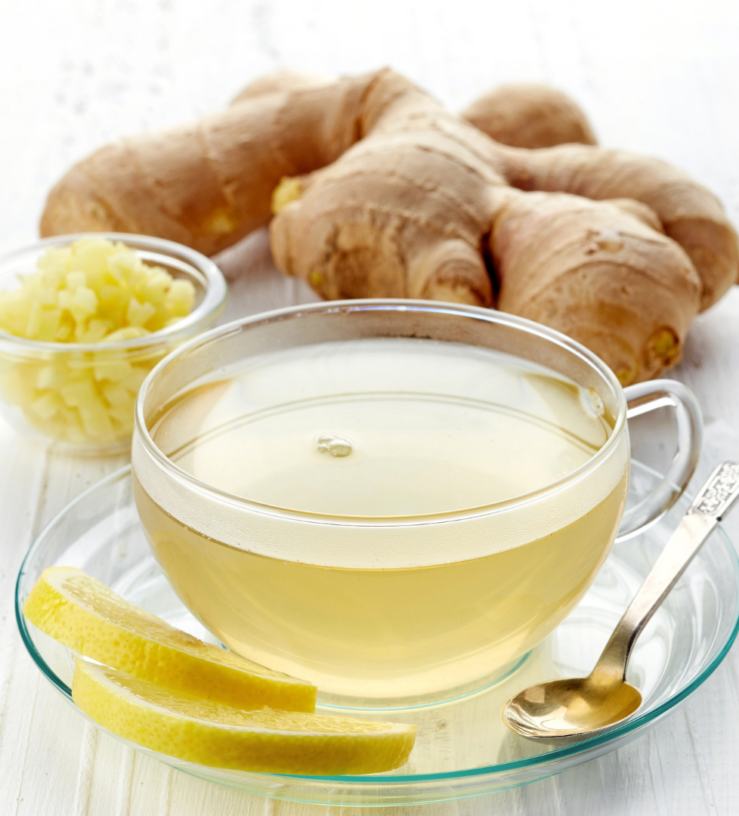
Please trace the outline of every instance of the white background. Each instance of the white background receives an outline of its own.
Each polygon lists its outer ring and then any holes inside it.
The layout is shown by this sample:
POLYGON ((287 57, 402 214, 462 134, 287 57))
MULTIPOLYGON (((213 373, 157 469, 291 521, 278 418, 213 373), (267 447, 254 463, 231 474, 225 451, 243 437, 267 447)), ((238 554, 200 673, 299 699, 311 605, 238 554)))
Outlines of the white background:
MULTIPOLYGON (((71 163, 114 137, 177 123, 223 106, 249 79, 280 66, 354 73, 389 65, 417 81, 455 110, 492 85, 517 79, 547 81, 571 93, 588 113, 603 144, 658 155, 689 171, 721 197, 734 223, 739 223, 739 4, 714 0, 665 1, 521 0, 517 2, 301 0, 139 0, 0 0, 0 248, 12 248, 33 241, 46 191, 71 163)), ((252 814, 260 816, 325 816, 326 808, 266 802, 192 779, 129 751, 85 725, 39 675, 22 648, 12 615, 12 592, 19 564, 35 533, 69 500, 124 460, 89 462, 45 454, 0 425, 0 814, 117 816, 127 814, 252 814)), ((739 812, 739 657, 736 650, 690 702, 648 735, 617 752, 527 788, 468 802, 397 811, 425 816, 519 814, 727 815, 739 812)), ((705 413, 708 434, 701 475, 720 458, 739 458, 739 294, 736 289, 717 307, 700 317, 690 336, 684 362, 673 374, 695 389, 705 413)), ((230 314, 252 312, 308 297, 304 288, 277 276, 257 241, 254 270, 240 279, 230 314)), ((244 253, 225 262, 233 274, 243 265, 244 253)), ((739 522, 729 520, 729 530, 739 541, 739 522)))

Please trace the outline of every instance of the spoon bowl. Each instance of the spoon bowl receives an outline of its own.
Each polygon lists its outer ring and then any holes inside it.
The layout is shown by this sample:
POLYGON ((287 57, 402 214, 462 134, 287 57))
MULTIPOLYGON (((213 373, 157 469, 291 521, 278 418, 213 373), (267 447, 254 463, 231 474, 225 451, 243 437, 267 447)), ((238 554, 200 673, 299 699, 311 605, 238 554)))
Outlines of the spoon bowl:
POLYGON ((642 704, 642 695, 634 686, 622 681, 605 680, 601 677, 591 675, 585 678, 564 679, 531 686, 509 700, 503 711, 503 718, 507 726, 519 734, 536 739, 564 739, 586 734, 590 736, 609 729, 636 712, 642 704))
POLYGON ((503 720, 510 729, 523 736, 540 740, 569 741, 593 736, 607 731, 635 713, 642 703, 642 696, 636 688, 625 681, 626 668, 635 643, 645 626, 709 536, 739 496, 739 463, 725 462, 714 470, 671 537, 616 627, 591 674, 587 677, 552 681, 529 687, 509 700, 503 710, 503 720))

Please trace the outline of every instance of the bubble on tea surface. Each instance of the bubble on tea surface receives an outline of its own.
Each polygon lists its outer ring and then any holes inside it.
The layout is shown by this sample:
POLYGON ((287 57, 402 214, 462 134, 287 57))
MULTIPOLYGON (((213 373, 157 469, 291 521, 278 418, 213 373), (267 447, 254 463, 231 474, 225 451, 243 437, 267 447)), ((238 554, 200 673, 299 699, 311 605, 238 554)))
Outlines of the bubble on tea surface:
POLYGON ((605 414, 605 405, 599 393, 593 388, 581 389, 581 403, 589 414, 601 417, 605 414))
POLYGON ((319 436, 317 441, 318 445, 318 452, 327 453, 335 457, 345 457, 352 453, 353 447, 350 441, 337 435, 331 434, 326 434, 319 436))

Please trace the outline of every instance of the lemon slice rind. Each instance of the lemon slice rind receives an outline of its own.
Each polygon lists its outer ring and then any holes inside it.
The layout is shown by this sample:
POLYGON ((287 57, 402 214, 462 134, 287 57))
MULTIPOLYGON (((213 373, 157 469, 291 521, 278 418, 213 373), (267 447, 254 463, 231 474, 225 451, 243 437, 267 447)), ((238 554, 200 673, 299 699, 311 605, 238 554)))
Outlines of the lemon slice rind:
POLYGON ((416 726, 276 710, 243 711, 210 701, 198 700, 165 690, 145 680, 78 659, 76 663, 72 691, 73 699, 80 709, 98 724, 117 735, 146 748, 178 759, 213 767, 251 772, 320 775, 365 774, 391 770, 405 764, 415 741, 416 726))

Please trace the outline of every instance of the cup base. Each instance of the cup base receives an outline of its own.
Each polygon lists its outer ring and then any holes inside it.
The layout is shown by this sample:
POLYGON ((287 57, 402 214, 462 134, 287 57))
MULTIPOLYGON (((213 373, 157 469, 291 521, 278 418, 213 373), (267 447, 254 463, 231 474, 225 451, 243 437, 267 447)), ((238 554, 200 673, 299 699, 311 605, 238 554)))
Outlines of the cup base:
POLYGON ((532 653, 531 650, 515 660, 499 668, 493 673, 468 684, 426 695, 392 698, 365 698, 331 694, 318 690, 316 710, 323 710, 329 713, 365 711, 374 713, 385 712, 397 712, 453 705, 461 701, 484 693, 507 680, 522 668, 532 653))

